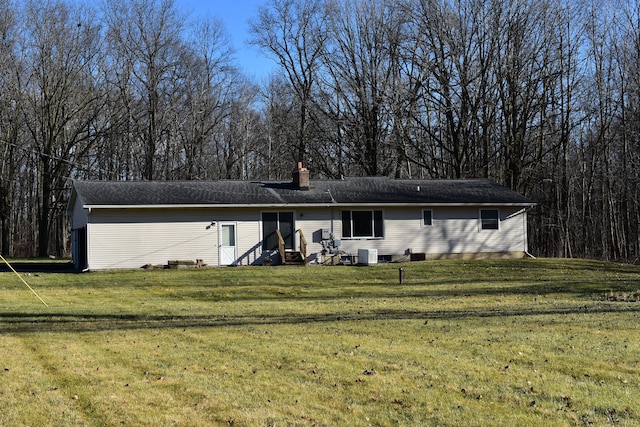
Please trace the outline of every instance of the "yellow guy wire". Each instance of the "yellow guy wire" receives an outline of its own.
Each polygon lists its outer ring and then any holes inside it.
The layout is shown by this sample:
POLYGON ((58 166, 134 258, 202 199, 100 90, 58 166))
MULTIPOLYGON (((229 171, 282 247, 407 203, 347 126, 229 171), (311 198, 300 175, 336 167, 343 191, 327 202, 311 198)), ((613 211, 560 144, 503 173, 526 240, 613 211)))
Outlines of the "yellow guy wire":
POLYGON ((46 307, 50 307, 48 305, 37 293, 19 274, 10 264, 1 254, 0 256, 0 260, 1 258, 7 265, 16 275, 27 287, 46 307))

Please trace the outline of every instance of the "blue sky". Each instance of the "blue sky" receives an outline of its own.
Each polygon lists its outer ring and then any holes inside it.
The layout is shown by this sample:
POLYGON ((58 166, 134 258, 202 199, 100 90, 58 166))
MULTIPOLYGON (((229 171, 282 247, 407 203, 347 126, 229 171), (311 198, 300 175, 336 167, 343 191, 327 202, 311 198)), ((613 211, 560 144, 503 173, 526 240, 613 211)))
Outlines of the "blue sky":
POLYGON ((177 0, 178 6, 191 13, 191 17, 204 16, 210 15, 221 19, 232 39, 235 50, 236 62, 246 75, 260 79, 266 78, 275 67, 274 62, 264 57, 257 48, 246 44, 246 40, 249 38, 247 21, 251 18, 256 16, 258 6, 264 4, 266 0, 177 0))

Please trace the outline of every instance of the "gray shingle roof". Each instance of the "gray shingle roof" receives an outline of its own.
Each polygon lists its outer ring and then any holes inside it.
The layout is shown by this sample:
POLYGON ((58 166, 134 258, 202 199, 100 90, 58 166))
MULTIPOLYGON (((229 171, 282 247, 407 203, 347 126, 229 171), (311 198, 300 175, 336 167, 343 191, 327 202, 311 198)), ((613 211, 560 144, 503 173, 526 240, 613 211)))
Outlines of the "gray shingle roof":
POLYGON ((373 204, 448 204, 520 205, 525 206, 535 204, 531 200, 490 180, 482 179, 460 180, 398 180, 382 177, 363 177, 340 180, 311 180, 309 190, 296 190, 292 183, 247 181, 75 181, 74 188, 86 206, 208 205, 311 205, 340 204, 344 205, 373 204))

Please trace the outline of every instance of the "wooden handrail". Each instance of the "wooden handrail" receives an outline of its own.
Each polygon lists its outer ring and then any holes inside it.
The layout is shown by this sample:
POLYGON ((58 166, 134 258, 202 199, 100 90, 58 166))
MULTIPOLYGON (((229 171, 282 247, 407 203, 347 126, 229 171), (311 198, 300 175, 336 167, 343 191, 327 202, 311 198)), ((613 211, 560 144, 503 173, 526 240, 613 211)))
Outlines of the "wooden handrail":
POLYGON ((295 230, 299 233, 300 237, 300 252, 302 257, 304 261, 305 267, 307 264, 307 242, 305 237, 301 229, 297 229, 299 230, 295 230))
POLYGON ((280 256, 282 266, 286 264, 285 253, 285 243, 281 233, 279 229, 276 229, 276 233, 278 238, 278 249, 280 256))
MULTIPOLYGON (((285 242, 282 235, 280 230, 276 228, 276 232, 278 239, 278 249, 280 256, 281 261, 281 265, 286 265, 285 246, 285 242)), ((307 242, 305 237, 301 229, 295 230, 300 236, 300 255, 304 261, 304 265, 307 266, 307 242)))

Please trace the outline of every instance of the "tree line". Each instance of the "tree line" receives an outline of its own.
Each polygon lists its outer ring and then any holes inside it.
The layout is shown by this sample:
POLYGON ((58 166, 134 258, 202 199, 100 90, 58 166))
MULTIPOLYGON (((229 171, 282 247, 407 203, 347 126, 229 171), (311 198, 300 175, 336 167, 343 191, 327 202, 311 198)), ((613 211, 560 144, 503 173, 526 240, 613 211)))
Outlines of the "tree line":
POLYGON ((174 0, 110 0, 96 7, 66 0, 0 0, 0 213, 3 255, 65 255, 69 253, 67 203, 72 179, 149 180, 288 179, 296 161, 304 161, 315 179, 365 175, 384 175, 399 178, 491 178, 538 202, 529 213, 529 245, 532 253, 542 256, 582 257, 639 262, 640 185, 640 1, 572 0, 266 0, 249 22, 250 42, 278 66, 263 82, 247 76, 236 66, 228 33, 219 19, 185 15, 174 0))

